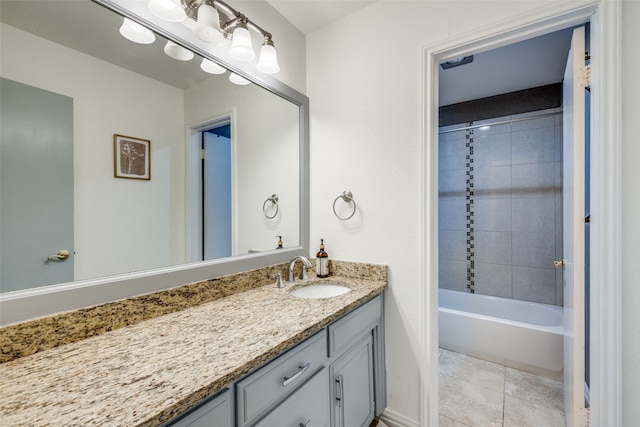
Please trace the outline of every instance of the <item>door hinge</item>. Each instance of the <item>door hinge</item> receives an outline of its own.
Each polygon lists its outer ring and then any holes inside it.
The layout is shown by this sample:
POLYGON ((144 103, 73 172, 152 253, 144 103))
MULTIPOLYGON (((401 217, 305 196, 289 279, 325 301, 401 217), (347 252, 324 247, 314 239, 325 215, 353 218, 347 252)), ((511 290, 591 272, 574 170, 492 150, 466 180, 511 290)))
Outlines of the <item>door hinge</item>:
POLYGON ((557 260, 553 261, 554 267, 556 269, 560 268, 565 269, 566 267, 566 263, 567 263, 566 259, 563 259, 559 261, 557 260))
POLYGON ((205 160, 206 158, 206 150, 203 148, 201 148, 200 153, 200 158, 201 160, 205 160))
POLYGON ((590 88, 591 82, 591 65, 586 65, 584 66, 579 68, 579 76, 577 76, 578 82, 580 86, 586 88, 590 88))

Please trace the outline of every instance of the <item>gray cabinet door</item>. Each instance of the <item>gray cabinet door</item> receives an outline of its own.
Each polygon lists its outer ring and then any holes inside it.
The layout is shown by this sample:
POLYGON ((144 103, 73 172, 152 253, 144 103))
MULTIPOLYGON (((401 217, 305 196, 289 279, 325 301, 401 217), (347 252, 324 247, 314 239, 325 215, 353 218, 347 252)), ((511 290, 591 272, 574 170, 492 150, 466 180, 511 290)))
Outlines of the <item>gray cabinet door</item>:
POLYGON ((204 403, 181 418, 169 424, 172 427, 232 427, 232 413, 231 394, 228 390, 204 403))
POLYGON ((329 392, 327 385, 327 379, 328 372, 325 367, 317 373, 306 383, 259 422, 254 427, 330 427, 329 392))
POLYGON ((372 335, 369 333, 331 365, 330 372, 332 383, 332 409, 333 427, 367 427, 373 419, 375 414, 374 389, 373 344, 372 335))

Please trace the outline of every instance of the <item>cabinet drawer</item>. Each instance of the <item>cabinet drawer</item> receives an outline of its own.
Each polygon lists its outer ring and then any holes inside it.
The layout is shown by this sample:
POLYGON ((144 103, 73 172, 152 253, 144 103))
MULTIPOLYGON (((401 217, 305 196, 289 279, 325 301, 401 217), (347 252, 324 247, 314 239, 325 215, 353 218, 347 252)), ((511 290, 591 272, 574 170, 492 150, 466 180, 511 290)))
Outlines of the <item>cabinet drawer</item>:
POLYGON ((307 380, 325 364, 327 351, 326 346, 326 332, 323 330, 237 383, 236 390, 238 425, 244 426, 262 416, 278 402, 283 399, 307 380))
POLYGON ((375 298, 329 326, 329 353, 330 357, 342 352, 351 346, 355 340, 359 339, 363 334, 372 329, 380 322, 381 314, 381 296, 375 298))
POLYGON ((194 409, 189 411, 178 419, 169 423, 169 427, 232 427, 232 417, 231 397, 228 389, 209 400, 204 402, 194 409))
POLYGON ((298 427, 302 426, 315 427, 330 427, 330 417, 328 377, 328 372, 325 367, 311 379, 270 413, 255 426, 258 427, 298 427))

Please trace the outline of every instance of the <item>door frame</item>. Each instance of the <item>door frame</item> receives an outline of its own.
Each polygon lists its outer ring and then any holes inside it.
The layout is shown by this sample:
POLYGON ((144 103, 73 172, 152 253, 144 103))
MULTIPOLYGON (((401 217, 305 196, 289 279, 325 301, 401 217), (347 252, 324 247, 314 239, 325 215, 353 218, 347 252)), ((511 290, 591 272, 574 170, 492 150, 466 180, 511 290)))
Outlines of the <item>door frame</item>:
POLYGON ((621 425, 622 419, 621 354, 621 249, 622 245, 621 226, 621 92, 620 88, 621 68, 621 2, 589 0, 577 3, 562 2, 438 42, 423 48, 422 69, 422 130, 421 234, 420 258, 426 261, 420 265, 419 279, 422 284, 420 300, 421 349, 421 425, 438 426, 438 164, 438 64, 443 61, 507 45, 529 38, 587 22, 591 23, 592 79, 591 138, 591 232, 590 265, 591 369, 591 426, 621 425))

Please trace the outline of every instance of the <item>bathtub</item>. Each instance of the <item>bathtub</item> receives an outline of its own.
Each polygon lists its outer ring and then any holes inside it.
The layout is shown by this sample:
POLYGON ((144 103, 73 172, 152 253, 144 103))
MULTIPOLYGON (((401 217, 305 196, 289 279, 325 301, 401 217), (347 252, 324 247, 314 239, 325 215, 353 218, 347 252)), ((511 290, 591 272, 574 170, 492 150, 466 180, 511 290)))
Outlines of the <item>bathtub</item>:
POLYGON ((563 373, 563 307, 455 291, 439 289, 439 346, 446 349, 540 375, 561 378, 563 373))

